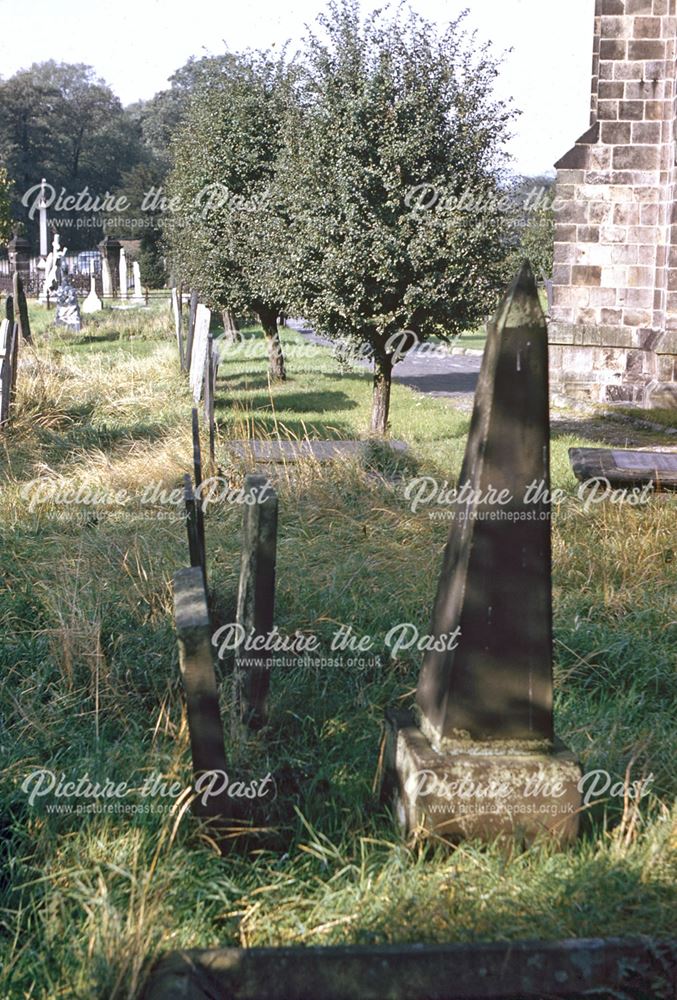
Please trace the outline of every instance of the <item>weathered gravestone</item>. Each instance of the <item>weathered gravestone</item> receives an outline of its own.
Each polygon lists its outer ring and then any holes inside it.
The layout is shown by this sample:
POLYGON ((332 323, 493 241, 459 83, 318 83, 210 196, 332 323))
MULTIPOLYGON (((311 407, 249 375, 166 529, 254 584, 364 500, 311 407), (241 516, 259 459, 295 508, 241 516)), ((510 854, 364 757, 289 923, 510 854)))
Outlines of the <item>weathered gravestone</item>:
POLYGON ((113 293, 113 280, 110 265, 107 259, 103 256, 102 261, 102 294, 104 299, 112 297, 113 293))
POLYGON ((81 328, 81 321, 80 310, 76 291, 70 280, 66 265, 61 266, 61 280, 56 295, 56 301, 55 324, 64 326, 74 332, 79 332, 81 328))
POLYGON ((656 490, 667 489, 677 489, 677 451, 666 452, 589 448, 570 448, 569 455, 573 470, 579 481, 589 484, 590 489, 599 489, 603 492, 608 488, 640 488, 651 484, 656 490))
POLYGON ((211 313, 209 309, 200 303, 196 310, 195 330, 192 348, 191 363, 189 373, 189 384, 195 403, 199 403, 203 390, 205 370, 207 359, 209 330, 211 318, 211 313))
POLYGON ((0 426, 5 425, 9 418, 10 403, 12 394, 13 371, 12 358, 14 351, 14 342, 16 338, 16 326, 6 318, 0 324, 0 426))
POLYGON ((101 299, 97 296, 95 285, 95 278, 94 274, 90 274, 90 290, 82 305, 82 312, 86 314, 90 314, 103 310, 103 305, 101 299))
POLYGON ((180 367, 182 371, 186 370, 186 363, 184 353, 184 349, 182 331, 182 307, 180 290, 175 287, 171 289, 171 308, 175 323, 175 331, 179 355, 180 367))
POLYGON ((215 460, 215 399, 216 383, 219 361, 219 353, 214 344, 211 332, 208 336, 207 360, 204 383, 204 415, 208 426, 210 461, 213 466, 215 460))
POLYGON ((425 653, 418 686, 416 716, 396 711, 387 716, 385 796, 394 793, 398 816, 406 831, 453 840, 472 837, 488 839, 508 835, 527 842, 545 830, 563 844, 576 836, 581 798, 577 788, 581 772, 575 759, 553 736, 552 695, 551 554, 549 488, 549 423, 547 330, 531 268, 525 263, 503 300, 489 328, 459 486, 465 486, 465 499, 459 499, 444 555, 430 629, 438 647, 425 653), (508 500, 497 507, 486 497, 491 487, 508 500), (528 502, 533 484, 541 484, 540 499, 528 502))
POLYGON ((141 279, 140 266, 139 261, 133 261, 132 265, 133 285, 133 297, 135 301, 140 302, 144 301, 144 297, 141 279))
POLYGON ((195 328, 197 309, 199 302, 199 294, 197 290, 192 290, 190 296, 189 313, 188 328, 186 340, 185 365, 186 369, 190 371, 192 355, 192 350, 195 328))
MULTIPOLYGON (((273 630, 278 506, 278 498, 266 476, 248 475, 245 479, 245 498, 243 526, 241 567, 238 591, 236 621, 242 628, 247 639, 252 638, 268 637, 273 630)), ((260 729, 266 723, 271 661, 269 652, 254 649, 246 650, 240 645, 235 660, 235 694, 241 720, 252 729, 260 729)))
POLYGON ((18 272, 15 272, 13 276, 13 297, 16 315, 16 320, 18 324, 21 337, 28 343, 32 343, 32 338, 31 333, 27 302, 23 282, 18 272))
POLYGON ((206 785, 201 785, 201 781, 209 783, 209 772, 215 772, 213 794, 200 794, 193 802, 193 811, 200 816, 234 817, 238 811, 233 799, 227 796, 225 789, 219 794, 214 790, 224 783, 217 776, 227 774, 224 739, 211 643, 211 629, 202 574, 199 567, 179 570, 174 577, 174 613, 179 649, 180 668, 185 691, 194 777, 197 789, 207 791, 206 785))
POLYGON ((128 274, 126 254, 123 246, 120 251, 119 268, 120 298, 126 299, 128 295, 128 274))

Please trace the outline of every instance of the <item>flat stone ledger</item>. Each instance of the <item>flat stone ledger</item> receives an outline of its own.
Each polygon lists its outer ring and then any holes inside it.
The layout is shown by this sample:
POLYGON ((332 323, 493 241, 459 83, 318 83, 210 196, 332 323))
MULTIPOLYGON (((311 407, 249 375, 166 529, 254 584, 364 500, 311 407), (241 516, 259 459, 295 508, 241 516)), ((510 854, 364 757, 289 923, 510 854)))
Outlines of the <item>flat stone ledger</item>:
POLYGON ((581 800, 579 788, 581 770, 575 757, 560 741, 534 746, 525 741, 506 742, 446 741, 443 749, 436 750, 422 731, 421 717, 406 711, 387 712, 384 761, 385 775, 381 798, 392 803, 398 823, 405 833, 415 839, 437 839, 452 844, 469 839, 508 840, 519 848, 528 846, 538 837, 552 838, 560 848, 572 843, 578 834, 581 800))

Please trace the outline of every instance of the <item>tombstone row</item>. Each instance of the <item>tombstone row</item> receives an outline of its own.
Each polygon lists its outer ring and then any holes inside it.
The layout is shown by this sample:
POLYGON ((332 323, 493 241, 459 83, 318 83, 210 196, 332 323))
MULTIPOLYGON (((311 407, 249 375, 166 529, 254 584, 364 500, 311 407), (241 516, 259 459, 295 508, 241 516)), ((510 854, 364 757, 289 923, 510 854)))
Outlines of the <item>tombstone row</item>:
MULTIPOLYGON (((547 329, 532 271, 526 263, 504 298, 489 328, 460 481, 470 484, 451 524, 429 630, 436 639, 457 635, 456 643, 438 642, 424 655, 413 712, 387 712, 382 797, 393 805, 406 832, 447 840, 506 837, 527 843, 545 831, 561 846, 577 836, 580 810, 580 768, 575 757, 555 738, 553 724, 551 554, 547 329), (449 782, 465 778, 476 787, 493 789, 477 811, 445 793, 449 782), (510 498, 498 517, 487 501, 491 486, 510 498), (420 773, 433 775, 440 795, 432 794, 413 779, 420 773), (527 509, 529 488, 535 480, 543 483, 540 500, 527 509)), ((247 630, 269 633, 273 623, 277 497, 266 504, 246 504, 237 617, 247 630)), ((265 722, 269 672, 249 656, 244 672, 235 665, 236 686, 247 724, 258 728, 265 722)), ((189 605, 204 615, 205 605, 196 599, 198 581, 203 595, 205 574, 197 567, 176 579, 179 636, 190 626, 184 610, 189 605), (186 587, 194 595, 189 602, 181 596, 186 587)), ((199 739, 200 721, 193 719, 190 740, 199 739)), ((262 485, 250 476, 245 487, 250 492, 262 485)), ((188 648, 184 643, 184 676, 188 648)))
MULTIPOLYGON (((213 629, 210 614, 204 522, 205 502, 197 409, 192 410, 194 484, 189 473, 183 479, 190 567, 177 572, 174 578, 174 611, 179 651, 180 668, 185 692, 195 786, 207 772, 226 771, 226 754, 212 646, 213 629)), ((237 598, 236 623, 247 634, 267 636, 273 628, 277 523, 277 496, 265 477, 247 476, 245 483, 245 500, 259 498, 262 502, 245 502, 239 587, 237 598)), ((269 665, 264 653, 255 653, 245 660, 238 654, 235 659, 232 694, 236 717, 243 726, 251 730, 261 729, 267 719, 267 703, 270 675, 269 665)), ((195 799, 194 810, 200 816, 218 817, 223 824, 247 819, 233 802, 224 796, 211 796, 206 805, 195 799)))

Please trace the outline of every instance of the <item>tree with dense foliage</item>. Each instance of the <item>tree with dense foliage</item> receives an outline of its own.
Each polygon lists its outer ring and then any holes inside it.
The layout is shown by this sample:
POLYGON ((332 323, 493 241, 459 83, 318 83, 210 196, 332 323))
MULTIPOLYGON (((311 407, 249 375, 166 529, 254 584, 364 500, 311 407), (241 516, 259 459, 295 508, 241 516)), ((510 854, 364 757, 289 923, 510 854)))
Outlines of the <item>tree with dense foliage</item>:
MULTIPOLYGON (((18 72, 8 79, 0 82, 0 161, 4 162, 15 183, 16 196, 13 207, 16 216, 26 223, 29 235, 36 241, 38 224, 37 213, 31 221, 27 213, 37 197, 37 187, 44 176, 58 195, 65 187, 65 195, 77 196, 86 187, 93 198, 102 198, 118 186, 123 173, 143 158, 139 130, 125 113, 119 100, 91 67, 79 64, 66 64, 48 61, 18 72), (21 201, 26 194, 29 204, 24 206, 21 201)), ((96 226, 77 228, 71 224, 63 241, 73 248, 91 245, 96 226)), ((63 219, 75 218, 74 211, 63 211, 58 214, 63 219)))
POLYGON ((523 192, 521 199, 520 256, 528 258, 538 279, 545 280, 552 275, 554 248, 555 222, 554 204, 554 178, 531 178, 530 183, 523 192))
POLYGON ((271 279, 272 236, 279 226, 277 199, 274 194, 275 171, 290 92, 283 58, 278 59, 250 52, 213 66, 197 90, 173 150, 174 164, 166 189, 172 210, 166 213, 164 226, 171 265, 180 280, 196 290, 212 308, 255 313, 259 318, 268 343, 270 375, 277 380, 286 378, 277 322, 283 302, 271 279))
POLYGON ((504 262, 510 246, 505 233, 507 213, 501 203, 501 149, 513 111, 492 95, 498 64, 487 49, 464 32, 460 17, 443 32, 412 13, 374 14, 362 23, 356 1, 333 2, 319 21, 324 36, 311 35, 306 43, 297 109, 287 120, 278 176, 290 224, 278 237, 280 269, 274 280, 282 288, 288 309, 306 316, 323 335, 370 353, 374 363, 373 433, 383 434, 387 427, 392 369, 401 354, 405 330, 410 343, 436 334, 446 338, 474 326, 490 309, 504 278, 504 262))
POLYGON ((12 183, 6 169, 0 166, 0 245, 6 245, 12 237, 14 226, 12 215, 12 183))

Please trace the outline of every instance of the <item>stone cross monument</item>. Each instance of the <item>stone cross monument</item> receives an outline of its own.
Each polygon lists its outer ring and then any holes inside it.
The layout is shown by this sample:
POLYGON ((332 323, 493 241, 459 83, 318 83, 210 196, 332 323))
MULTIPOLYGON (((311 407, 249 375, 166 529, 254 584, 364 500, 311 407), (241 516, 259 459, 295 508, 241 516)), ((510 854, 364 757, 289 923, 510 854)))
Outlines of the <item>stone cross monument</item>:
POLYGON ((676 132, 677 0, 596 0, 594 31, 590 127, 557 164, 554 288, 550 342, 552 390, 566 397, 595 402, 618 402, 665 406, 677 405, 677 145, 676 132))

